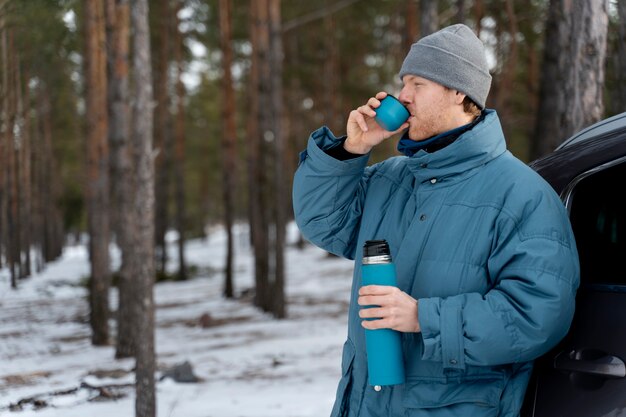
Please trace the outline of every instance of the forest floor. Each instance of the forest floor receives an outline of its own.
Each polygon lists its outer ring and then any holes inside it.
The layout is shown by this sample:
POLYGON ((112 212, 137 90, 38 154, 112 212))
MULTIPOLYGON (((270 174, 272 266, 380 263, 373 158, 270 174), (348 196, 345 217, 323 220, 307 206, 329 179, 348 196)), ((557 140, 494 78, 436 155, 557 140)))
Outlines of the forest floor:
MULTIPOLYGON (((352 262, 332 257, 309 244, 301 251, 290 245, 286 252, 288 319, 276 320, 254 308, 248 291, 253 285, 252 259, 245 228, 236 231, 235 282, 237 300, 227 300, 222 297, 225 238, 223 230, 213 230, 207 239, 189 241, 186 250, 187 261, 196 270, 194 278, 183 282, 164 282, 156 285, 157 416, 162 417, 297 417, 330 415, 340 372, 341 350, 346 334, 352 262), (200 382, 180 383, 162 377, 166 370, 188 361, 200 382)), ((6 270, 0 270, 0 416, 78 417, 134 416, 134 360, 114 360, 114 346, 96 347, 91 346, 85 283, 89 270, 86 244, 65 247, 62 258, 48 265, 43 272, 19 282, 19 290, 11 290, 6 270)), ((112 289, 111 309, 117 308, 117 292, 112 289)), ((119 263, 119 253, 112 249, 113 267, 119 263)), ((291 224, 289 241, 293 242, 297 230, 291 224)), ((167 270, 176 271, 176 262, 170 262, 167 270)), ((175 240, 173 236, 169 241, 173 255, 175 240)))

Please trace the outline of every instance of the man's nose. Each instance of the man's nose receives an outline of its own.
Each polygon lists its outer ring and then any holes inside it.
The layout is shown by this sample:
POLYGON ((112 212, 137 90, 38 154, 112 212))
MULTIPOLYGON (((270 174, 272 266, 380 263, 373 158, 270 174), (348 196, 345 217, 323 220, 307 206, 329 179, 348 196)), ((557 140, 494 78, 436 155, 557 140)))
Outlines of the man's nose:
POLYGON ((403 104, 406 105, 410 102, 409 100, 409 96, 407 93, 405 88, 402 88, 398 96, 398 100, 403 104))

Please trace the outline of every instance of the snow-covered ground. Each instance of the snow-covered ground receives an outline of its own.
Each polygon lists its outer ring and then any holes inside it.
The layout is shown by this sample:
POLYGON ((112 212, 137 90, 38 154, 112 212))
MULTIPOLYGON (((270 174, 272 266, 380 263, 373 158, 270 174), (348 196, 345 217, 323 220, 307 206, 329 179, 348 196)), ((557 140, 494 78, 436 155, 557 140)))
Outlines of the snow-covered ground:
MULTIPOLYGON (((252 307, 250 297, 243 296, 236 300, 225 300, 222 296, 225 237, 223 230, 215 229, 207 240, 190 241, 186 251, 188 263, 200 269, 198 275, 190 281, 161 283, 155 287, 157 329, 156 334, 158 379, 163 370, 186 361, 190 361, 195 374, 203 380, 198 383, 177 383, 168 378, 157 382, 158 417, 287 417, 324 416, 330 413, 340 372, 341 348, 345 338, 352 265, 350 261, 328 257, 326 253, 310 245, 301 251, 290 245, 286 252, 288 319, 276 320, 252 307)), ((62 258, 51 264, 40 274, 19 282, 19 290, 11 290, 6 270, 0 271, 0 415, 28 416, 105 417, 134 415, 133 360, 114 360, 114 347, 91 347, 84 280, 89 271, 86 246, 65 247, 62 258), (19 400, 31 399, 17 408, 19 400)), ((245 228, 237 229, 235 286, 237 294, 253 286, 252 259, 245 228)), ((112 255, 114 267, 119 263, 119 254, 113 248, 112 255)), ((112 308, 116 309, 117 295, 113 289, 111 299, 112 308)), ((296 231, 292 224, 289 230, 290 242, 294 240, 296 231)), ((171 263, 168 268, 175 270, 177 266, 171 263)), ((171 254, 175 253, 173 236, 171 254)))

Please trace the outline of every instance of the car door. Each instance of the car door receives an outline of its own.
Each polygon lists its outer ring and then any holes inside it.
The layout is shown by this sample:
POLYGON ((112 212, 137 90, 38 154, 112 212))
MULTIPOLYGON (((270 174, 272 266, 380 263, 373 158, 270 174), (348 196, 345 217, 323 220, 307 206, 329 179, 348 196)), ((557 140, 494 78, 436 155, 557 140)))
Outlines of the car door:
POLYGON ((569 333, 557 347, 536 361, 534 373, 529 384, 522 413, 523 417, 589 417, 626 416, 626 191, 626 122, 623 126, 609 133, 604 132, 596 137, 591 134, 584 140, 577 141, 570 149, 564 149, 534 166, 559 192, 568 209, 577 244, 581 266, 581 285, 577 294, 575 315, 569 333))

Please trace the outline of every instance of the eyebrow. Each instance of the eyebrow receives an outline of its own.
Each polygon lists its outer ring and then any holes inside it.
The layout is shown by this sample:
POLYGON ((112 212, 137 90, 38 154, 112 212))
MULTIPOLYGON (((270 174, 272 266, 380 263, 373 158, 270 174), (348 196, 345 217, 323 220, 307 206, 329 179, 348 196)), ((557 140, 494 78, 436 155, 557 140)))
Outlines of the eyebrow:
POLYGON ((412 83, 425 84, 425 82, 426 80, 420 77, 413 75, 409 75, 411 74, 407 75, 405 83, 412 83))

